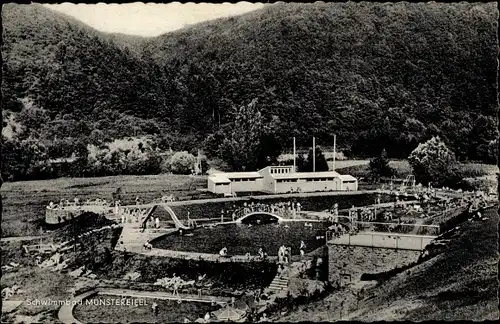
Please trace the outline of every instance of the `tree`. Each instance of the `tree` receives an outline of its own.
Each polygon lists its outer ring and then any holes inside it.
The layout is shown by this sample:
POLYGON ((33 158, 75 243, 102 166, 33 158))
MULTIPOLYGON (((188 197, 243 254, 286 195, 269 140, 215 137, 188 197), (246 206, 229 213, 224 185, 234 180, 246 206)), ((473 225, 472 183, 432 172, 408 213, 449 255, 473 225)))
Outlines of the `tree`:
POLYGON ((194 168, 194 166, 196 159, 193 155, 185 151, 181 151, 183 152, 177 152, 172 156, 171 163, 171 167, 172 173, 177 174, 190 174, 194 168))
POLYGON ((423 144, 419 144, 417 148, 412 152, 408 158, 410 164, 413 170, 413 173, 417 181, 424 184, 431 183, 436 186, 448 184, 455 180, 455 174, 454 170, 456 162, 454 154, 438 136, 432 138, 423 144))
POLYGON ((253 99, 248 105, 241 106, 235 113, 235 120, 226 128, 226 136, 221 145, 219 151, 220 156, 233 167, 234 170, 255 170, 256 168, 263 167, 278 160, 277 158, 281 152, 281 146, 277 142, 272 131, 276 120, 266 123, 261 113, 257 108, 257 100, 253 99))
POLYGON ((370 174, 371 177, 374 182, 378 182, 381 177, 390 177, 394 174, 394 170, 389 166, 389 160, 387 157, 387 152, 384 148, 379 156, 371 160, 369 164, 370 174))
POLYGON ((473 160, 477 160, 486 162, 489 160, 488 153, 488 146, 491 141, 495 140, 498 136, 498 126, 495 118, 491 117, 481 116, 474 121, 469 137, 470 144, 469 151, 469 157, 473 160))
POLYGON ((497 164, 498 157, 499 151, 499 143, 497 138, 496 140, 490 141, 488 145, 488 163, 495 164, 497 164))
MULTIPOLYGON (((320 147, 321 146, 316 146, 315 153, 315 171, 319 172, 324 171, 328 171, 329 169, 328 164, 324 155, 320 147)), ((302 172, 312 172, 313 170, 313 152, 312 148, 311 148, 306 158, 305 157, 305 162, 300 168, 300 163, 299 166, 299 171, 302 172)))

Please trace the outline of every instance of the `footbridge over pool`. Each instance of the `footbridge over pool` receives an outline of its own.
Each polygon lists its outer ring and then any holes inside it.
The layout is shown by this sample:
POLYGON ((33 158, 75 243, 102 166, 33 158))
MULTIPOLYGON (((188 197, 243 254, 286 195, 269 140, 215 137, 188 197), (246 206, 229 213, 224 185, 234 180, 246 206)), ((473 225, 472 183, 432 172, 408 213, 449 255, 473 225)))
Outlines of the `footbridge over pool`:
POLYGON ((262 219, 257 219, 259 218, 257 217, 261 215, 269 219, 279 222, 281 222, 285 220, 286 219, 276 214, 270 212, 260 211, 254 211, 256 212, 251 212, 236 219, 235 220, 236 223, 241 223, 245 221, 249 221, 255 218, 258 222, 262 219))
POLYGON ((236 222, 240 222, 247 219, 257 215, 264 215, 273 218, 279 222, 283 221, 296 220, 307 220, 302 216, 306 213, 287 207, 278 207, 267 205, 254 205, 256 206, 251 206, 240 208, 234 211, 232 215, 228 215, 236 222))

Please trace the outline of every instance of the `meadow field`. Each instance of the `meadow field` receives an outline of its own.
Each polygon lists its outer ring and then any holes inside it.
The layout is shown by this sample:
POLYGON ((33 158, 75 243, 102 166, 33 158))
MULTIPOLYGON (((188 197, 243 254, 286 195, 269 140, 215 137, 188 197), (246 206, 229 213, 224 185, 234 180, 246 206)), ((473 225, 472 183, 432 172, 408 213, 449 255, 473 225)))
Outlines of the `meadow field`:
POLYGON ((162 175, 153 175, 151 176, 118 176, 95 178, 63 178, 48 180, 13 182, 4 183, 0 191, 2 198, 3 211, 1 224, 2 230, 2 237, 17 236, 42 235, 44 231, 42 225, 45 215, 45 208, 52 201, 57 204, 62 198, 73 200, 76 196, 81 200, 101 198, 111 201, 114 193, 117 189, 121 188, 124 203, 135 203, 135 198, 139 197, 142 201, 149 202, 162 196, 172 194, 177 197, 190 197, 199 193, 195 188, 206 188, 206 176, 162 175))

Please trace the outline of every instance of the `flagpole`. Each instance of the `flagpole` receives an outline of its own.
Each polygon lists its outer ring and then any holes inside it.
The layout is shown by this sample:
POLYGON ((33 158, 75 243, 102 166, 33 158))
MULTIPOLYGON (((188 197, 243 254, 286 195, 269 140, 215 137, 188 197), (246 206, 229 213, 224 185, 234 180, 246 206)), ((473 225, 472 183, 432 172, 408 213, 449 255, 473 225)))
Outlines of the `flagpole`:
POLYGON ((293 139, 293 172, 296 172, 296 140, 294 136, 293 139))
POLYGON ((336 135, 334 135, 334 146, 333 161, 333 171, 335 171, 336 154, 336 135))
POLYGON ((312 149, 313 157, 313 172, 315 172, 315 137, 313 137, 313 151, 312 149))

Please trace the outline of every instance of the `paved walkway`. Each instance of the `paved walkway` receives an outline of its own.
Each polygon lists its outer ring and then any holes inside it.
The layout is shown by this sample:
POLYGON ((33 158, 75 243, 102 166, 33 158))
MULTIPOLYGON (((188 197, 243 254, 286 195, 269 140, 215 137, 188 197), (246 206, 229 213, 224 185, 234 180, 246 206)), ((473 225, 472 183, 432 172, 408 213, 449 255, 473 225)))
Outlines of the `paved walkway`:
MULTIPOLYGON (((98 289, 98 294, 103 295, 124 296, 128 297, 141 298, 146 298, 168 300, 177 300, 180 298, 176 295, 174 295, 170 292, 154 291, 143 291, 126 289, 104 288, 98 289)), ((208 302, 210 303, 215 302, 221 304, 225 304, 231 301, 231 297, 224 297, 208 295, 199 295, 179 293, 179 295, 183 301, 200 302, 208 302)))
POLYGON ((74 297, 69 301, 62 306, 59 310, 58 315, 59 320, 63 323, 72 324, 70 323, 79 324, 83 324, 77 320, 73 315, 73 310, 76 305, 81 301, 97 293, 97 291, 96 290, 92 290, 79 295, 74 297))
POLYGON ((138 298, 146 298, 168 300, 178 300, 180 296, 183 301, 196 302, 203 302, 223 304, 227 304, 231 301, 231 297, 225 297, 206 295, 196 295, 179 293, 179 297, 169 292, 135 290, 126 289, 104 288, 99 288, 83 293, 74 297, 59 309, 58 317, 61 322, 67 324, 83 324, 73 316, 73 311, 75 306, 84 300, 96 294, 138 298))
MULTIPOLYGON (((181 251, 169 250, 163 249, 153 248, 150 250, 145 250, 141 253, 147 256, 156 256, 173 258, 189 260, 196 260, 218 262, 222 263, 229 262, 260 262, 263 260, 256 256, 252 256, 248 257, 243 255, 235 255, 231 256, 223 257, 217 254, 195 252, 181 251)), ((269 261, 276 261, 278 256, 268 256, 267 259, 269 261)))

